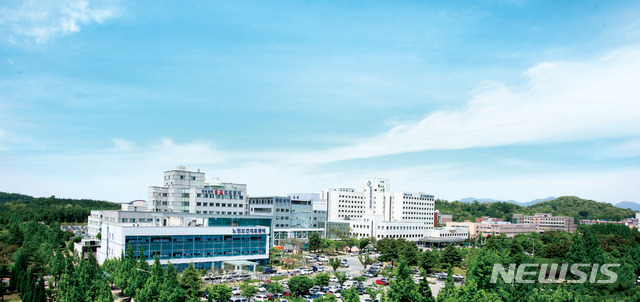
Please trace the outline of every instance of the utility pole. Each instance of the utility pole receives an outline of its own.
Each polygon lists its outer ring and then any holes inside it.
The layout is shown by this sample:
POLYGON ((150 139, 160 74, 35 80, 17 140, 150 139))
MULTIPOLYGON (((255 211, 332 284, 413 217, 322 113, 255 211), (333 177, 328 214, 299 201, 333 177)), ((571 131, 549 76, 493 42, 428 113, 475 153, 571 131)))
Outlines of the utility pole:
POLYGON ((532 238, 533 242, 533 251, 532 256, 535 257, 535 238, 532 238))

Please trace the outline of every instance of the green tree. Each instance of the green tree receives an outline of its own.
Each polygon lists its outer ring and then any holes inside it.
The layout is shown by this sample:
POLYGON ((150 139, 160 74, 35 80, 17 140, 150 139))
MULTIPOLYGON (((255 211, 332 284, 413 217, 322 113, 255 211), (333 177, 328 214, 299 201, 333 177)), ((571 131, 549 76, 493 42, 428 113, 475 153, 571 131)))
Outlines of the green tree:
POLYGON ((356 288, 350 288, 341 291, 341 300, 344 302, 360 302, 360 299, 358 293, 355 289, 356 288))
POLYGON ((322 245, 322 240, 319 234, 317 233, 312 233, 309 237, 309 250, 311 250, 315 251, 319 250, 322 245))
POLYGON ((280 284, 277 282, 271 282, 266 285, 267 292, 268 291, 275 294, 276 293, 281 293, 284 291, 284 287, 280 284))
POLYGON ((391 280, 389 289, 387 293, 390 301, 401 302, 411 302, 422 301, 422 297, 417 290, 416 285, 412 279, 410 274, 410 270, 404 257, 401 257, 398 261, 398 267, 396 276, 396 280, 391 280))
POLYGON ((232 288, 223 284, 214 284, 208 288, 209 296, 209 298, 214 300, 218 302, 225 302, 229 300, 232 296, 232 288))
POLYGON ((428 272, 434 267, 435 267, 438 262, 438 258, 436 254, 433 252, 428 250, 421 253, 420 252, 419 259, 419 266, 427 272, 428 272))
POLYGON ((358 240, 357 245, 359 249, 360 252, 364 251, 369 245, 371 243, 371 239, 367 237, 365 237, 358 240))
POLYGON ((296 276, 291 278, 288 282, 289 289, 293 292, 297 294, 300 294, 306 292, 312 287, 314 286, 314 281, 309 278, 305 276, 296 276))
POLYGON ((185 290, 187 298, 191 299, 200 297, 200 293, 202 289, 203 283, 202 279, 200 277, 200 272, 193 265, 191 262, 189 265, 183 272, 180 279, 180 283, 181 287, 185 290))
POLYGON ((341 260, 339 258, 331 257, 333 258, 329 258, 329 265, 332 267, 334 274, 338 268, 339 268, 341 264, 341 260))
POLYGON ((416 242, 404 241, 400 241, 399 244, 400 252, 400 256, 404 258, 407 262, 407 265, 412 266, 417 265, 419 262, 419 253, 420 253, 415 243, 416 242))
POLYGON ((456 289, 453 278, 453 273, 452 266, 449 266, 447 274, 447 278, 445 283, 445 287, 439 292, 437 301, 439 302, 441 301, 445 301, 449 298, 455 298, 456 294, 456 289))
POLYGON ((160 262, 158 257, 155 257, 154 262, 151 268, 150 274, 151 274, 143 288, 137 289, 136 294, 136 300, 141 302, 150 301, 158 301, 160 296, 160 290, 165 278, 165 271, 160 262))
POLYGON ((462 258, 458 249, 452 245, 448 245, 445 249, 442 255, 442 262, 447 264, 450 266, 459 266, 461 262, 462 258))
POLYGON ((360 262, 363 266, 366 271, 367 266, 371 264, 373 262, 368 254, 359 254, 358 257, 359 262, 360 262))
POLYGON ((245 282, 240 285, 241 295, 248 299, 248 300, 256 294, 258 290, 257 290, 256 286, 250 284, 246 282, 245 282))
POLYGON ((319 273, 321 274, 317 274, 314 278, 314 284, 323 287, 325 287, 329 285, 330 276, 326 273, 319 273))
POLYGON ((399 252, 398 245, 399 240, 389 239, 391 238, 385 238, 377 241, 376 248, 380 254, 378 259, 381 261, 388 261, 392 263, 392 266, 394 266, 394 263, 399 256, 399 252))
POLYGON ((421 274, 422 278, 419 282, 417 286, 417 290, 421 297, 423 302, 436 302, 436 300, 433 296, 427 277, 428 275, 426 271, 425 270, 421 270, 421 274))
POLYGON ((160 290, 159 302, 179 302, 185 300, 185 291, 180 285, 177 272, 174 266, 170 262, 167 266, 165 273, 165 278, 160 290))
POLYGON ((346 273, 342 272, 335 272, 334 275, 338 279, 338 283, 340 284, 341 288, 347 280, 347 278, 346 273))

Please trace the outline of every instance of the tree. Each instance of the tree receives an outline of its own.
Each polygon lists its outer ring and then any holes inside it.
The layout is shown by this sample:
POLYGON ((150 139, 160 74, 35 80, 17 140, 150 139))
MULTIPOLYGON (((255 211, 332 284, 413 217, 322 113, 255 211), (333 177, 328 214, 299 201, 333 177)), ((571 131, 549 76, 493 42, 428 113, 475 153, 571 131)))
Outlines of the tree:
POLYGON ((356 288, 351 288, 343 290, 340 292, 342 297, 341 298, 343 302, 360 302, 360 299, 358 293, 355 289, 356 288))
POLYGON ((309 278, 305 276, 296 276, 291 278, 288 282, 289 289, 293 292, 299 294, 307 292, 310 288, 314 286, 314 281, 309 278))
POLYGON ((405 241, 400 241, 399 243, 401 244, 400 251, 400 255, 407 261, 407 265, 411 266, 416 265, 419 263, 419 252, 415 242, 405 241))
POLYGON ((371 264, 372 261, 368 254, 359 254, 358 257, 359 262, 363 265, 363 266, 366 271, 367 266, 371 264))
POLYGON ((180 283, 181 287, 185 290, 187 298, 190 299, 194 298, 198 298, 203 285, 203 281, 200 277, 200 273, 193 265, 191 262, 188 267, 184 270, 180 279, 180 283))
POLYGON ((325 287, 329 285, 330 276, 326 273, 319 273, 321 274, 317 274, 314 278, 314 284, 322 287, 325 287))
POLYGON ((392 263, 393 267, 394 263, 399 256, 398 244, 398 240, 388 238, 384 238, 384 239, 377 241, 376 248, 380 253, 380 257, 378 259, 382 261, 388 261, 392 263))
POLYGON ((256 286, 254 286, 246 282, 245 282, 240 285, 241 295, 248 299, 248 300, 256 294, 258 290, 257 290, 256 286))
POLYGON ((319 234, 314 232, 309 237, 309 250, 317 251, 321 246, 322 244, 322 239, 321 239, 319 234))
POLYGON ((232 288, 223 284, 214 284, 208 288, 209 296, 212 299, 218 302, 225 302, 229 300, 231 298, 232 294, 232 288))
POLYGON ((437 301, 439 302, 444 301, 448 298, 454 298, 456 294, 456 289, 453 278, 453 273, 452 266, 449 266, 447 274, 447 278, 445 283, 445 287, 438 293, 438 297, 437 301))
POLYGON ((145 284, 143 288, 137 289, 136 294, 136 300, 141 302, 148 301, 158 301, 160 294, 160 290, 161 286, 164 282, 165 276, 165 271, 160 262, 158 257, 155 257, 154 262, 151 268, 150 276, 145 284))
POLYGON ((341 264, 341 260, 339 258, 331 257, 333 258, 329 258, 329 264, 332 268, 334 272, 335 273, 338 268, 339 268, 341 264))
POLYGON ((268 291, 275 294, 276 293, 281 293, 284 291, 284 287, 280 284, 277 282, 271 282, 266 285, 267 292, 268 291))
POLYGON ((425 302, 436 302, 436 300, 433 296, 427 277, 428 275, 426 271, 421 269, 421 273, 422 279, 419 281, 417 289, 419 294, 421 295, 423 299, 422 301, 425 302))
POLYGON ((346 273, 342 272, 335 272, 334 274, 338 280, 338 284, 339 283, 341 287, 343 286, 347 279, 346 273))
POLYGON ((397 271, 396 280, 391 280, 389 289, 387 293, 390 300, 396 302, 410 302, 421 301, 422 299, 421 295, 418 292, 415 284, 410 275, 410 270, 404 257, 401 257, 398 261, 398 267, 397 271))
POLYGON ((428 273, 437 263, 437 255, 433 252, 428 250, 421 253, 420 252, 419 259, 419 266, 423 269, 428 273))
POLYGON ((166 267, 166 272, 164 281, 161 287, 159 301, 162 302, 177 302, 185 300, 185 291, 180 285, 177 272, 174 266, 170 263, 166 267))
POLYGON ((357 245, 359 249, 360 252, 364 251, 371 242, 371 239, 367 237, 365 237, 360 239, 359 238, 357 245))
POLYGON ((446 263, 450 266, 459 266, 461 262, 462 258, 457 248, 456 248, 452 245, 448 245, 445 249, 443 254, 442 255, 442 262, 446 263))

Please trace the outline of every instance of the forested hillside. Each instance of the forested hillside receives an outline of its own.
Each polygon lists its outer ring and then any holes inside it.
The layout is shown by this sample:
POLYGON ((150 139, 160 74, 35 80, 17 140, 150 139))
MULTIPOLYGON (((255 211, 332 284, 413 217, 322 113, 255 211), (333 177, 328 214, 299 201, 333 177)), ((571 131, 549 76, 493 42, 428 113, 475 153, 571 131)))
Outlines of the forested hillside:
POLYGON ((62 223, 67 222, 86 222, 91 210, 108 209, 115 210, 120 209, 120 205, 112 202, 83 199, 78 200, 72 199, 56 198, 56 196, 35 198, 27 195, 0 192, 0 224, 7 224, 10 218, 14 213, 19 215, 23 221, 29 220, 42 221, 46 223, 58 222, 62 223))
POLYGON ((454 221, 460 221, 469 220, 474 221, 476 217, 488 216, 496 218, 502 218, 507 221, 511 221, 513 214, 521 214, 532 215, 536 213, 550 213, 556 216, 571 216, 577 219, 596 219, 619 220, 635 216, 635 211, 627 209, 622 209, 608 203, 582 199, 574 196, 563 196, 556 199, 538 203, 530 206, 525 207, 510 203, 504 202, 498 202, 482 203, 475 201, 471 203, 455 201, 451 202, 444 200, 436 200, 435 208, 442 213, 448 214, 452 214, 454 221))

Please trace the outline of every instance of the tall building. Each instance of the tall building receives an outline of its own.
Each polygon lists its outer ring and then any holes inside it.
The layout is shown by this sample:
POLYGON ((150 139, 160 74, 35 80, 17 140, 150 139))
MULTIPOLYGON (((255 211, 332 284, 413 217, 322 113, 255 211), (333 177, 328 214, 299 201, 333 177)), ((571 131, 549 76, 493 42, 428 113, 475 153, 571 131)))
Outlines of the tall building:
POLYGON ((383 216, 384 221, 422 222, 428 224, 433 228, 434 222, 434 196, 420 192, 409 193, 407 192, 390 192, 390 185, 389 180, 377 178, 365 180, 363 187, 363 192, 358 192, 352 188, 323 189, 322 196, 327 202, 328 221, 339 221, 360 220, 366 215, 370 215, 383 216))
POLYGON ((198 171, 187 171, 186 167, 182 166, 177 169, 164 172, 164 186, 153 186, 149 187, 148 205, 151 211, 158 212, 177 212, 203 214, 228 215, 247 215, 247 188, 246 184, 227 183, 221 182, 216 178, 209 180, 205 180, 205 173, 198 171))
POLYGON ((420 192, 391 192, 389 179, 373 178, 364 181, 362 191, 357 191, 353 188, 344 187, 324 189, 321 194, 327 205, 327 222, 318 225, 323 226, 327 235, 331 238, 350 235, 360 238, 365 237, 373 237, 377 239, 388 238, 402 238, 415 241, 425 236, 434 226, 434 196, 420 192), (349 234, 344 234, 347 229, 349 234))

